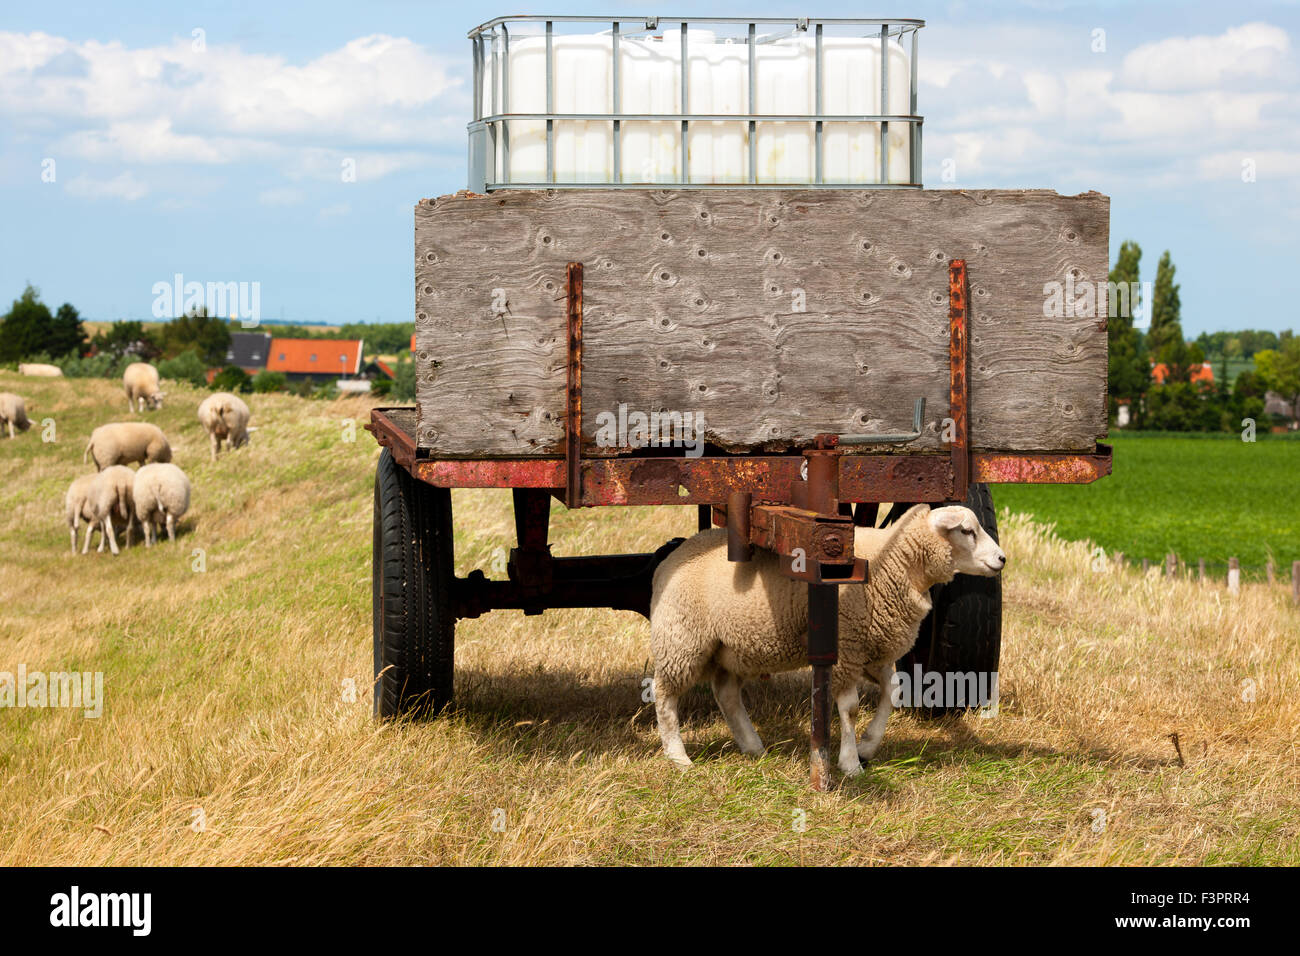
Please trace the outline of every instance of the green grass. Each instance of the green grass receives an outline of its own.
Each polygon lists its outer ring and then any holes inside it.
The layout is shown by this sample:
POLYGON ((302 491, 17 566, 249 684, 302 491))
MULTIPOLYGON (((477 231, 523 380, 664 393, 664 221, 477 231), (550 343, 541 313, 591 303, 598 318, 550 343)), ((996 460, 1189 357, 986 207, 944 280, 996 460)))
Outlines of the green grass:
POLYGON ((1113 475, 1090 485, 999 485, 993 490, 996 506, 1033 515, 1038 522, 1054 524, 1058 535, 1071 540, 1090 539, 1110 553, 1122 551, 1129 560, 1160 562, 1170 550, 1192 565, 1203 557, 1211 570, 1225 567, 1230 556, 1238 557, 1246 571, 1260 574, 1270 553, 1284 577, 1300 553, 1300 442, 1288 436, 1260 435, 1255 443, 1243 442, 1237 434, 1146 434, 1113 436, 1113 475))

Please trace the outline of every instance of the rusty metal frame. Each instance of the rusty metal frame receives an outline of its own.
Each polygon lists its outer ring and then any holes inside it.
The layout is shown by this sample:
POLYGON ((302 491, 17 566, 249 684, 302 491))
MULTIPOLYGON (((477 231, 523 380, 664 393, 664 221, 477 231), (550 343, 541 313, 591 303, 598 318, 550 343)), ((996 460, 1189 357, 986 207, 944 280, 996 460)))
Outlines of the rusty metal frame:
POLYGON ((969 445, 969 287, 965 260, 958 259, 950 261, 949 272, 950 380, 950 416, 952 420, 953 436, 950 446, 952 473, 952 487, 947 500, 961 502, 966 501, 971 469, 969 445))
POLYGON ((569 508, 581 507, 582 469, 582 438, 581 434, 582 414, 583 290, 583 263, 570 261, 567 266, 567 372, 565 438, 566 461, 565 502, 569 508))

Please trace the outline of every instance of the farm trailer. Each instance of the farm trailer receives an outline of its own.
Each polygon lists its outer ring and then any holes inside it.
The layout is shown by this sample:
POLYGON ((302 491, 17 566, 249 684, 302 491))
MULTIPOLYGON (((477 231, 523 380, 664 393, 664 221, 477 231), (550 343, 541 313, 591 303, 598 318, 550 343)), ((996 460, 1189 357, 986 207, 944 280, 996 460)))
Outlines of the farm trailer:
MULTIPOLYGON (((915 21, 864 21, 884 45, 905 34, 912 39, 911 113, 800 117, 816 127, 816 175, 810 184, 759 182, 751 144, 747 183, 623 183, 619 164, 600 182, 557 182, 556 141, 564 123, 611 123, 617 134, 629 114, 611 113, 560 113, 554 99, 555 17, 545 20, 547 113, 509 113, 493 91, 510 66, 509 24, 531 18, 505 18, 473 30, 476 115, 471 127, 471 174, 480 190, 420 201, 415 210, 417 405, 374 410, 369 428, 383 448, 375 484, 374 615, 375 712, 380 717, 435 715, 452 700, 455 622, 495 610, 606 607, 649 615, 654 571, 682 538, 642 554, 555 556, 547 539, 551 499, 571 508, 629 505, 697 507, 699 528, 726 527, 729 559, 745 563, 759 547, 778 554, 784 574, 808 584, 812 786, 828 788, 829 673, 838 656, 838 587, 867 580, 869 565, 854 553, 853 527, 891 522, 914 503, 966 503, 996 538, 990 483, 1087 483, 1108 474, 1106 296, 1109 201, 1097 192, 1067 198, 1048 191, 924 190, 919 186, 920 118, 915 115, 915 21), (454 572, 452 488, 512 489, 517 539, 503 580, 454 572), (895 183, 883 158, 875 183, 830 183, 822 176, 822 124, 866 123, 887 158, 885 126, 906 123, 910 183, 895 183), (546 183, 509 181, 508 126, 518 115, 546 127, 546 183)), ((942 674, 996 674, 1001 644, 1001 580, 961 576, 935 592, 933 609, 902 669, 942 674)), ((795 37, 812 32, 819 78, 823 28, 848 21, 744 21, 752 73, 760 28, 782 23, 795 37)), ((684 94, 681 112, 669 117, 685 143, 699 118, 684 94)), ((754 112, 751 101, 748 143, 773 114, 754 112)), ((688 178, 691 158, 684 151, 673 175, 688 178)), ((681 23, 681 62, 689 62, 685 20, 681 23)), ((612 49, 628 36, 613 22, 612 49)), ((890 102, 883 65, 881 103, 890 102)))

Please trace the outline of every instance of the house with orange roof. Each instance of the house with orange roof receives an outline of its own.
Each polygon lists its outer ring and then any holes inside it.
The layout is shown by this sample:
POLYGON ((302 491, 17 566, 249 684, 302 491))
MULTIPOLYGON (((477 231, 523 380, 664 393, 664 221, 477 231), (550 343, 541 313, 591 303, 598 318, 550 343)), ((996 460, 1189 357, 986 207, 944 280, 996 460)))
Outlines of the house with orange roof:
MULTIPOLYGON (((1215 381, 1213 369, 1210 363, 1204 362, 1199 366, 1195 366, 1191 369, 1190 378, 1191 383, 1202 383, 1208 386, 1213 386, 1215 381)), ((1164 363, 1155 363, 1152 369, 1152 377, 1156 384, 1164 384, 1169 374, 1168 366, 1164 363)))
POLYGON ((283 373, 288 381, 301 381, 309 378, 322 383, 331 380, 356 378, 361 375, 363 358, 363 339, 299 339, 273 337, 267 356, 266 367, 268 371, 283 373))

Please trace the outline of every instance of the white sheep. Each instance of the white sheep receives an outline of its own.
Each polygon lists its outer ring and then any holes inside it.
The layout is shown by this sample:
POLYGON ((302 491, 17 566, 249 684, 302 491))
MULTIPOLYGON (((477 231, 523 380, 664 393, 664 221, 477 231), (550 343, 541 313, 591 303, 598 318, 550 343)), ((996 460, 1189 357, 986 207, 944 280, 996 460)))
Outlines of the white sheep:
POLYGON ((251 413, 246 403, 232 393, 218 392, 207 397, 198 407, 198 419, 210 436, 212 461, 216 461, 222 440, 226 441, 228 449, 237 449, 249 441, 248 423, 251 413))
POLYGON ((168 462, 143 465, 135 475, 133 491, 136 515, 144 531, 146 547, 150 546, 158 540, 160 525, 165 522, 169 541, 175 542, 175 523, 188 511, 191 494, 191 482, 180 468, 168 462))
MULTIPOLYGON (((781 575, 777 555, 758 549, 750 562, 728 562, 726 529, 702 531, 675 550, 655 572, 651 605, 651 644, 655 665, 654 685, 657 722, 666 755, 681 766, 689 765, 679 728, 678 699, 705 675, 711 678, 714 694, 740 751, 754 756, 764 750, 740 697, 745 679, 807 666, 807 584, 781 575)), ((963 573, 992 577, 1005 565, 1005 555, 969 508, 915 506, 888 529, 855 529, 855 552, 869 559, 868 584, 839 585, 839 656, 830 678, 841 720, 840 769, 850 775, 861 772, 860 758, 869 759, 878 750, 892 706, 890 684, 894 663, 914 645, 921 621, 930 610, 929 588, 963 573), (881 687, 880 703, 860 744, 855 737, 860 692, 868 680, 881 687)))
POLYGON ((15 428, 19 431, 26 431, 31 424, 27 416, 24 400, 16 394, 5 392, 0 392, 0 426, 6 426, 9 439, 15 438, 15 428))
POLYGON ((165 393, 161 390, 158 370, 153 365, 142 362, 134 362, 127 366, 123 374, 123 381, 129 408, 133 412, 143 412, 147 405, 154 409, 162 408, 165 393))
POLYGON ((65 495, 65 518, 70 533, 71 551, 74 556, 77 552, 77 533, 81 519, 87 521, 86 546, 88 548, 93 519, 89 503, 89 493, 96 476, 95 474, 88 474, 77 477, 71 484, 65 495))
POLYGON ((36 363, 20 363, 18 366, 18 373, 22 375, 40 377, 63 377, 63 370, 55 365, 36 363))
POLYGON ((153 424, 141 422, 122 422, 103 425, 94 429, 83 457, 83 462, 89 457, 93 459, 97 468, 101 470, 112 465, 139 462, 170 462, 172 457, 171 448, 163 432, 153 424))
POLYGON ((91 527, 87 531, 83 555, 88 547, 91 528, 98 527, 102 530, 98 551, 103 552, 106 538, 114 555, 120 554, 114 530, 114 518, 126 523, 126 546, 130 547, 135 518, 134 491, 135 472, 123 465, 112 465, 95 474, 87 495, 87 501, 91 527))

